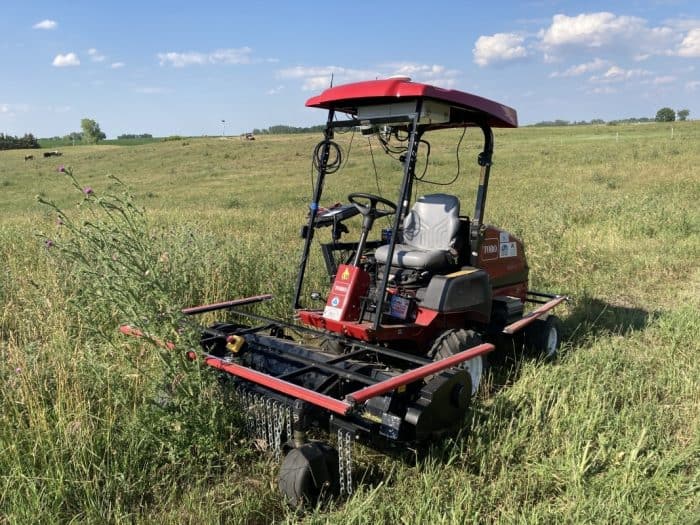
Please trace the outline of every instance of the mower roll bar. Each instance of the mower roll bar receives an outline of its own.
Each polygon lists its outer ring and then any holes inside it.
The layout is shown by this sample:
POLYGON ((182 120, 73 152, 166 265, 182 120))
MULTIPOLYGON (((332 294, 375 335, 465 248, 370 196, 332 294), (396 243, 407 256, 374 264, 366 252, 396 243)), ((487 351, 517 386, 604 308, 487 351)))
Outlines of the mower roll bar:
POLYGON ((332 125, 335 111, 329 109, 326 127, 324 133, 324 140, 317 172, 317 178, 312 199, 306 231, 304 246, 298 272, 293 303, 294 310, 301 308, 300 299, 301 291, 311 245, 314 233, 314 223, 322 192, 324 180, 327 169, 333 135, 333 129, 332 125))
MULTIPOLYGON (((357 119, 334 121, 335 110, 331 108, 328 113, 317 173, 307 226, 304 229, 304 245, 299 266, 293 301, 293 310, 302 309, 300 300, 306 268, 314 232, 314 223, 322 193, 329 157, 334 128, 351 127, 363 124, 357 119)), ((423 103, 423 99, 417 98, 415 112, 405 119, 409 132, 409 141, 404 161, 403 177, 398 198, 396 202, 397 206, 386 261, 392 261, 397 239, 397 235, 409 207, 414 177, 417 152, 423 133, 429 129, 438 129, 446 126, 423 124, 419 123, 423 103)), ((478 247, 480 234, 483 224, 494 142, 492 129, 484 119, 466 120, 460 124, 464 126, 475 125, 481 129, 484 137, 484 148, 477 158, 480 169, 480 176, 476 199, 474 215, 470 223, 469 242, 471 251, 470 264, 475 266, 478 256, 478 247)), ((381 323, 387 295, 386 291, 390 272, 384 272, 378 294, 373 329, 378 330, 381 323)), ((384 122, 397 123, 397 117, 372 119, 373 123, 380 124, 384 122)), ((455 122, 446 127, 458 127, 455 122)))
POLYGON ((377 291, 377 301, 375 318, 373 326, 374 331, 378 330, 382 320, 387 293, 387 287, 390 274, 388 267, 393 259, 399 229, 405 217, 409 205, 418 147, 422 133, 419 129, 418 122, 422 107, 422 100, 418 99, 416 103, 416 111, 410 124, 409 141, 404 161, 404 174, 398 199, 396 200, 397 207, 394 218, 391 238, 387 254, 387 271, 383 272, 381 285, 377 291))
MULTIPOLYGON (((502 333, 511 335, 526 327, 538 319, 561 303, 570 299, 566 296, 561 296, 557 295, 552 297, 550 301, 544 302, 541 306, 530 312, 518 320, 510 324, 503 328, 502 333)), ((540 296, 548 296, 548 294, 534 294, 540 296)))

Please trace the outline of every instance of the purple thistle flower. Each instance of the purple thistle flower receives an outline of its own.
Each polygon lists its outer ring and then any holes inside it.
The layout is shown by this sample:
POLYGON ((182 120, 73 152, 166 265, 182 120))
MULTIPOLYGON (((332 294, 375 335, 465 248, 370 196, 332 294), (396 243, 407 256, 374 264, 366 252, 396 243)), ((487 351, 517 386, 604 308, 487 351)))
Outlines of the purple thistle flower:
POLYGON ((58 172, 61 173, 65 173, 65 167, 64 165, 60 165, 57 169, 58 172))
POLYGON ((46 249, 49 249, 53 247, 55 243, 54 242, 53 240, 49 239, 45 239, 44 244, 46 249))
POLYGON ((17 374, 21 373, 22 370, 21 367, 17 367, 16 369, 15 367, 15 373, 17 374))
POLYGON ((93 189, 89 186, 85 186, 87 187, 83 188, 83 193, 86 195, 93 195, 94 193, 93 189))

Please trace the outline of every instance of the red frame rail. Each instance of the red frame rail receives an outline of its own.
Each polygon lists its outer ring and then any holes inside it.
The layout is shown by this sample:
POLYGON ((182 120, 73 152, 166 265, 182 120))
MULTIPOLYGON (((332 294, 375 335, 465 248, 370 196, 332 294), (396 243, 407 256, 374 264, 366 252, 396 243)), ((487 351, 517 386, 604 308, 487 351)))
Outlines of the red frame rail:
POLYGON ((562 302, 568 300, 568 296, 560 296, 549 301, 538 308, 527 314, 523 318, 508 325, 502 330, 503 333, 511 335, 530 324, 562 302))
POLYGON ((467 360, 490 352, 494 350, 494 345, 488 343, 484 343, 453 355, 408 371, 373 385, 371 385, 346 396, 346 400, 352 403, 360 403, 367 400, 413 382, 457 365, 467 360))
POLYGON ((340 415, 346 415, 352 407, 349 403, 345 402, 274 377, 237 364, 225 362, 221 359, 212 356, 208 356, 203 360, 207 365, 221 370, 233 375, 260 385, 270 389, 308 402, 340 415))
POLYGON ((119 330, 122 334, 137 338, 145 338, 150 340, 157 345, 168 349, 169 350, 175 350, 175 345, 173 342, 161 340, 143 332, 140 330, 129 325, 120 325, 119 330))
POLYGON ((184 308, 180 311, 185 315, 193 315, 233 307, 246 305, 269 300, 273 298, 273 294, 264 294, 262 295, 254 296, 217 303, 184 308))

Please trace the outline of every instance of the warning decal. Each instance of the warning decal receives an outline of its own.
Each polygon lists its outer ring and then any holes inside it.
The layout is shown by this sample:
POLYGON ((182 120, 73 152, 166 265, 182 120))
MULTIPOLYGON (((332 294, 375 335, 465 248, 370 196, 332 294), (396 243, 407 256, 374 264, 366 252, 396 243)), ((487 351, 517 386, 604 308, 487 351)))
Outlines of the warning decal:
POLYGON ((500 258, 515 257, 517 256, 517 247, 516 242, 501 242, 500 245, 500 250, 499 254, 500 258))
POLYGON ((341 314, 342 312, 340 308, 330 306, 326 306, 324 309, 323 317, 329 319, 337 321, 340 320, 341 314))

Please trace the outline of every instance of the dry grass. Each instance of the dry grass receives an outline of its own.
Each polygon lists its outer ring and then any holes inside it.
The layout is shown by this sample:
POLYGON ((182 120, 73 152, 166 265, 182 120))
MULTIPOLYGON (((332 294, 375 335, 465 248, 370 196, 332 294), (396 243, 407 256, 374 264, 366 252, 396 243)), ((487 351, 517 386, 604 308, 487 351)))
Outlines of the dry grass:
MULTIPOLYGON (((159 282, 161 295, 145 294, 136 301, 146 311, 273 291, 278 297, 263 312, 288 317, 292 283, 300 247, 298 236, 310 195, 310 151, 320 137, 309 135, 264 137, 254 142, 191 139, 123 148, 110 146, 65 148, 60 162, 73 167, 82 184, 91 186, 98 196, 122 190, 104 175, 119 175, 135 194, 135 202, 147 209, 144 248, 129 247, 153 263, 154 273, 145 276, 109 270, 108 257, 100 274, 91 276, 53 249, 47 250, 37 232, 61 242, 66 235, 50 209, 36 204, 35 194, 52 199, 72 217, 88 217, 90 212, 51 159, 24 163, 22 151, 0 152, 0 305, 0 523, 105 522, 184 523, 299 521, 352 523, 579 522, 691 523, 700 519, 700 389, 697 334, 700 330, 700 178, 700 124, 676 122, 673 140, 668 125, 609 126, 498 131, 486 219, 514 231, 526 241, 534 288, 569 293, 575 298, 562 312, 567 341, 560 361, 553 365, 524 360, 494 376, 477 401, 470 432, 435 447, 420 459, 404 462, 361 450, 358 471, 371 473, 352 499, 299 516, 281 503, 275 489, 276 463, 255 453, 238 428, 237 414, 210 374, 142 344, 120 339, 113 332, 123 313, 118 297, 100 294, 106 278, 114 287, 159 282)), ((345 170, 329 178, 327 203, 360 189, 394 198, 400 168, 373 147, 379 177, 374 174, 366 140, 355 136, 345 170)), ((434 137, 430 176, 443 181, 452 177, 456 133, 443 131, 434 137)), ((476 184, 476 141, 462 150, 462 175, 454 187, 469 214, 476 184)), ((318 287, 323 281, 319 257, 310 276, 318 287)), ((338 137, 347 152, 351 135, 338 137)), ((420 184, 419 192, 435 191, 420 184)))

